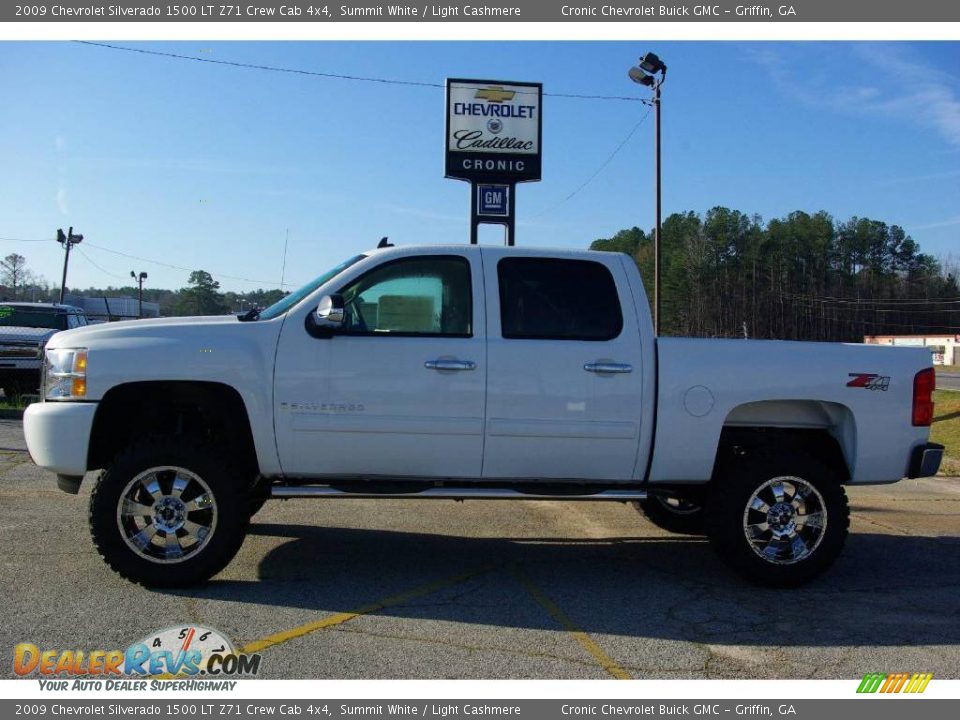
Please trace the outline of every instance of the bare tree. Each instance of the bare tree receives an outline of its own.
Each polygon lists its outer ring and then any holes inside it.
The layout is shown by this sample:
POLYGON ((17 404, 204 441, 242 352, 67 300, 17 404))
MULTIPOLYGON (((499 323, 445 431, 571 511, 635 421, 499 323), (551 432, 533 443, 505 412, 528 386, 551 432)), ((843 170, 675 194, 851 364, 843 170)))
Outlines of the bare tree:
POLYGON ((10 289, 15 299, 21 295, 24 287, 30 284, 34 281, 33 275, 30 271, 26 269, 26 261, 25 257, 16 253, 11 253, 2 260, 0 260, 0 282, 10 289))

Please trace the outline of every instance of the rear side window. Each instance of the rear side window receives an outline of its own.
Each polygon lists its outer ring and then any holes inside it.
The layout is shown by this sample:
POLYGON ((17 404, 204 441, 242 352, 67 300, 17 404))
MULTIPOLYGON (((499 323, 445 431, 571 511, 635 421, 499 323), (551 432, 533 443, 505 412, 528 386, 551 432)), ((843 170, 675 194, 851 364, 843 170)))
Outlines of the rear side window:
POLYGON ((611 340, 619 335, 624 324, 614 278, 603 264, 591 261, 544 258, 504 258, 497 263, 498 274, 502 337, 510 339, 549 339, 599 341, 611 340))

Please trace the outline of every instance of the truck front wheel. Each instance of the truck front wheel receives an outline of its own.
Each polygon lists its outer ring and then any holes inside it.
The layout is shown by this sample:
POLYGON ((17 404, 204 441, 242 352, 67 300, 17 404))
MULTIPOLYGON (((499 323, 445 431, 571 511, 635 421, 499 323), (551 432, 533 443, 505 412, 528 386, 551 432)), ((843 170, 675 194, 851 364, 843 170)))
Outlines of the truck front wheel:
POLYGON ((712 486, 711 498, 707 505, 706 526, 711 544, 724 561, 743 576, 756 583, 776 587, 792 587, 807 582, 829 568, 841 552, 849 528, 849 508, 839 473, 814 459, 800 454, 791 454, 780 457, 745 458, 723 470, 712 486))
POLYGON ((171 437, 142 440, 118 455, 100 477, 91 496, 89 514, 91 533, 97 550, 112 569, 129 580, 152 587, 181 587, 201 583, 217 573, 230 562, 243 542, 249 518, 247 489, 250 483, 233 466, 228 452, 171 437))

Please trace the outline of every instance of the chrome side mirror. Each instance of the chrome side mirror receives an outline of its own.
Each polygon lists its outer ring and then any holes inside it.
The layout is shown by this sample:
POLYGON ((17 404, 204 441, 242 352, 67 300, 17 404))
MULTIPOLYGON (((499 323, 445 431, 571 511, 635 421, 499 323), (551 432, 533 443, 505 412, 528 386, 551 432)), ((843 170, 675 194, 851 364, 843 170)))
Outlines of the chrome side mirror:
POLYGON ((345 318, 344 303, 343 298, 339 293, 322 297, 315 311, 314 316, 317 327, 324 328, 334 329, 342 326, 345 318))

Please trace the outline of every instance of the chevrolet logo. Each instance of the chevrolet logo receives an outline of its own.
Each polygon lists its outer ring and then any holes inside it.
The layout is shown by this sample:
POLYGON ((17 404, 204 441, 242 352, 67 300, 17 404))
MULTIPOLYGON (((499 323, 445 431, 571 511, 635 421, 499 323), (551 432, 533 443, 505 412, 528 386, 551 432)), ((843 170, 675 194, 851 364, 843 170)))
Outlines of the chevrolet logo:
POLYGON ((490 102, 497 103, 512 100, 516 91, 507 91, 499 86, 490 86, 490 87, 478 90, 475 95, 475 99, 484 99, 490 102))

